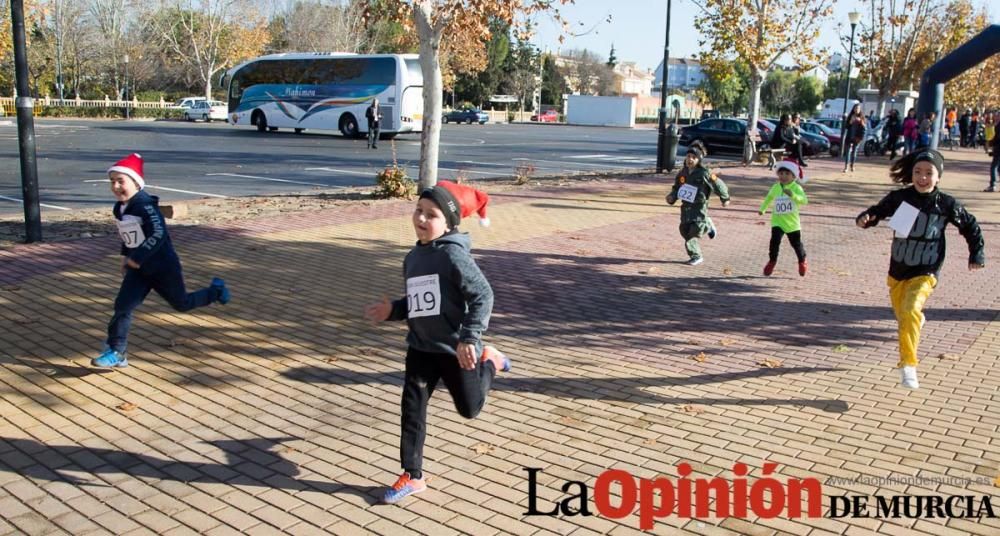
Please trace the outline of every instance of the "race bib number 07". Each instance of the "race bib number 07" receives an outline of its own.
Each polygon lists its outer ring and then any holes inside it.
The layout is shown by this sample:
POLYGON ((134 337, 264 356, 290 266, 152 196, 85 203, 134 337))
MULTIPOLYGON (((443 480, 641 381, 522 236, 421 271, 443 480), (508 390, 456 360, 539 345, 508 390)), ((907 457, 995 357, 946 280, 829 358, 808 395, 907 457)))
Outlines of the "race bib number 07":
POLYGON ((785 196, 780 196, 776 198, 774 206, 774 213, 779 215, 790 214, 794 213, 795 206, 793 202, 789 197, 785 196))
POLYGON ((697 188, 689 184, 685 184, 680 187, 677 194, 678 198, 685 202, 693 203, 696 199, 698 192, 697 188))
POLYGON ((412 318, 439 315, 440 311, 441 294, 438 273, 429 275, 408 278, 406 282, 407 294, 408 318, 412 318))
POLYGON ((146 240, 146 238, 141 228, 142 220, 140 217, 129 215, 124 215, 121 220, 117 222, 118 231, 121 239, 126 247, 130 249, 136 248, 146 240))

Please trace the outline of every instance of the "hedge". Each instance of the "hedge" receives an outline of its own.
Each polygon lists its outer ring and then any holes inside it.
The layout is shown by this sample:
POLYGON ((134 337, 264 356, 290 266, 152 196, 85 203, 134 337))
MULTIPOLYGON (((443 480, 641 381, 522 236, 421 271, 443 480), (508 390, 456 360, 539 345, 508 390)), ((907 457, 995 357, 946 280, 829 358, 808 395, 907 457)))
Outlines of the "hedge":
MULTIPOLYGON (((68 117, 91 118, 125 118, 125 107, 73 107, 51 106, 36 106, 33 113, 37 117, 68 117)), ((176 109, 150 108, 130 108, 129 113, 131 118, 178 119, 182 119, 184 110, 176 109)))

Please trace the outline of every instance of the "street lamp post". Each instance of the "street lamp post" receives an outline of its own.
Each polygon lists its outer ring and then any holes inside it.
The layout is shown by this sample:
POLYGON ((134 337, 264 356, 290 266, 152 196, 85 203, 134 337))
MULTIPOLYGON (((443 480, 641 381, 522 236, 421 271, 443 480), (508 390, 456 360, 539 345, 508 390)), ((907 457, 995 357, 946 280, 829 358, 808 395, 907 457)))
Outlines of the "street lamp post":
POLYGON ((125 115, 127 120, 130 119, 130 113, 128 95, 128 67, 130 58, 128 54, 123 55, 124 69, 124 93, 123 97, 125 101, 125 115))
POLYGON ((846 76, 846 85, 843 112, 841 144, 841 153, 842 157, 846 149, 847 111, 847 105, 850 94, 850 87, 853 55, 853 51, 856 27, 860 19, 861 14, 856 11, 848 12, 848 16, 851 27, 851 38, 849 52, 848 64, 846 76))
POLYGON ((657 164, 656 173, 663 173, 666 164, 664 155, 667 135, 666 120, 667 111, 666 104, 668 72, 669 58, 669 42, 670 30, 671 8, 672 0, 667 0, 667 7, 665 39, 660 92, 661 94, 659 113, 657 148, 657 164))

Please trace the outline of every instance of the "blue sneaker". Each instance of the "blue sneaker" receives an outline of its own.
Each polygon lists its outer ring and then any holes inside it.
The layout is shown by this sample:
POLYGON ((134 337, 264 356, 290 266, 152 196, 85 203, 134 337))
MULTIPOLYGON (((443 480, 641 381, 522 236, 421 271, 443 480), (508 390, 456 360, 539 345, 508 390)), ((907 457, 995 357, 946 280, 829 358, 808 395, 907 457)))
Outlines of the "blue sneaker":
POLYGON ((225 285, 224 280, 216 277, 212 279, 210 287, 214 293, 216 301, 224 305, 230 301, 231 297, 230 291, 225 285))
POLYGON ((494 347, 486 345, 483 349, 481 359, 484 363, 489 361, 493 363, 496 371, 509 372, 511 369, 511 362, 504 354, 494 347))
POLYGON ((128 367, 128 361, 124 354, 119 353, 113 349, 107 348, 101 355, 91 361, 92 366, 105 368, 124 367, 128 367))
POLYGON ((425 491, 427 487, 424 479, 411 479, 409 472, 404 472, 391 487, 387 489, 383 495, 382 500, 383 504, 394 504, 400 501, 407 496, 425 491))

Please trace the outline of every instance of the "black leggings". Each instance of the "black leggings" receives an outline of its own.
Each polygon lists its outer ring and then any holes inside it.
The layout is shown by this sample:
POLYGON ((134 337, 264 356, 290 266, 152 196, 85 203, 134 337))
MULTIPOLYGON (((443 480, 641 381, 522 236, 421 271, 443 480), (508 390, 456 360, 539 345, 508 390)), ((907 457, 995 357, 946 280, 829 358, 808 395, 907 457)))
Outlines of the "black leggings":
POLYGON ((475 370, 461 369, 456 355, 424 352, 409 347, 406 357, 405 374, 402 398, 400 456, 402 468, 414 476, 422 471, 422 455, 426 433, 427 405, 439 380, 443 381, 451 395, 459 414, 468 419, 476 417, 484 406, 496 372, 493 362, 477 361, 475 370))
MULTIPOLYGON (((782 236, 786 234, 779 226, 773 226, 769 249, 769 261, 776 262, 778 258, 781 241, 782 236)), ((800 263, 806 259, 806 252, 803 244, 801 240, 801 231, 795 231, 787 234, 788 240, 795 252, 800 263)))

